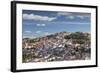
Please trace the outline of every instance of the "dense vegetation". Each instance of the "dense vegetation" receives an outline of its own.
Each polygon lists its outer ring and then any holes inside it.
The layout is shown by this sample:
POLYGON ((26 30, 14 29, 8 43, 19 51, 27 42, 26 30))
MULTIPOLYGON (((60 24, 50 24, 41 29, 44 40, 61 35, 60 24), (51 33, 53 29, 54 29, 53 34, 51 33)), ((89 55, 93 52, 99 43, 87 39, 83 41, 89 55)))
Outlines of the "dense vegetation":
POLYGON ((86 34, 85 34, 81 32, 75 32, 77 33, 72 33, 69 35, 67 35, 63 38, 68 39, 72 39, 74 44, 75 43, 83 44, 88 41, 90 41, 90 38, 88 33, 86 34))

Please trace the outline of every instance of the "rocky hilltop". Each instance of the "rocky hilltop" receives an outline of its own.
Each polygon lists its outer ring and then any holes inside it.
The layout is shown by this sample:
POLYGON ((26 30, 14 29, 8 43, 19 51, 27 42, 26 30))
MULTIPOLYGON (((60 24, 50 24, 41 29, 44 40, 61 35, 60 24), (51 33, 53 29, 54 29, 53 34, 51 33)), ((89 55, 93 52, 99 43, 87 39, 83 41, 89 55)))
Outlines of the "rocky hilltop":
POLYGON ((90 33, 86 32, 61 32, 57 33, 49 35, 43 37, 33 38, 34 39, 30 38, 25 38, 21 39, 23 40, 23 45, 22 43, 23 49, 23 62, 42 62, 49 61, 47 62, 52 61, 56 61, 71 60, 81 60, 90 59, 91 41, 90 42, 91 38, 91 37, 90 33))

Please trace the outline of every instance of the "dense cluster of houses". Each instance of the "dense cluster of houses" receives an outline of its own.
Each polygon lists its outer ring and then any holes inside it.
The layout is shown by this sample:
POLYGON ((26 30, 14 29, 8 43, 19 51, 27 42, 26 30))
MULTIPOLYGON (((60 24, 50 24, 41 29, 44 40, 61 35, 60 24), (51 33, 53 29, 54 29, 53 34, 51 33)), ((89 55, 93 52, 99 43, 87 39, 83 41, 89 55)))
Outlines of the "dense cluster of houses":
POLYGON ((90 43, 78 44, 80 43, 73 43, 73 39, 65 39, 64 37, 65 35, 69 35, 71 33, 67 33, 63 32, 65 33, 57 33, 56 35, 49 37, 48 36, 40 38, 39 41, 38 41, 34 43, 30 42, 32 43, 30 43, 26 41, 30 39, 25 40, 24 38, 23 43, 23 62, 27 63, 28 62, 44 62, 59 61, 63 61, 67 60, 65 61, 72 60, 83 60, 90 59, 91 57, 91 50, 90 43))

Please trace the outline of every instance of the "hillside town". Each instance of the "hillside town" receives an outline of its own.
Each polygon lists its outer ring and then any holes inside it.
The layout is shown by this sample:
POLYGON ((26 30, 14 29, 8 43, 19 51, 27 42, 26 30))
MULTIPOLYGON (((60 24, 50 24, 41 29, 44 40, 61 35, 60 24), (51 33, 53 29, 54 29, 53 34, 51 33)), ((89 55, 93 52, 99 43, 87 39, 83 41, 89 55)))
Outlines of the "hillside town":
POLYGON ((91 58, 91 36, 89 32, 58 32, 60 33, 56 33, 42 37, 34 38, 23 38, 22 41, 22 58, 23 56, 22 61, 23 63, 36 62, 45 62, 60 61, 64 61, 79 60, 90 60, 91 58))

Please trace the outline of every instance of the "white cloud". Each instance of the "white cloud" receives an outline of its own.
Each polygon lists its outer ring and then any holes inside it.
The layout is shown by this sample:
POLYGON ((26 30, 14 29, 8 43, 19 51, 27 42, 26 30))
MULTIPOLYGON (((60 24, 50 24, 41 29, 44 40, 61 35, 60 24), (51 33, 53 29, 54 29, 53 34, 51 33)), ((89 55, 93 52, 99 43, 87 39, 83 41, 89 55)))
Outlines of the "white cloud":
POLYGON ((56 19, 56 17, 53 17, 43 16, 32 14, 23 14, 23 19, 29 20, 33 20, 46 21, 52 21, 56 19))
POLYGON ((65 12, 58 12, 57 14, 58 16, 63 15, 71 15, 73 13, 65 12))
POLYGON ((76 17, 74 16, 68 16, 68 18, 73 19, 76 17))
POLYGON ((77 16, 78 18, 83 19, 84 19, 84 16, 79 15, 81 16, 77 16))
POLYGON ((36 24, 37 26, 41 26, 41 24, 36 24))
POLYGON ((27 33, 32 33, 32 31, 26 30, 26 31, 23 32, 27 33))
POLYGON ((45 32, 44 35, 50 35, 50 33, 49 32, 45 32))
POLYGON ((42 26, 46 26, 46 24, 41 24, 42 26))
POLYGON ((39 34, 43 31, 36 31, 36 34, 39 34))
POLYGON ((35 24, 38 26, 46 26, 46 24, 35 24))
POLYGON ((83 19, 87 17, 91 17, 88 15, 78 15, 77 17, 81 19, 83 19))
POLYGON ((74 19, 75 17, 75 16, 81 19, 85 19, 83 18, 88 17, 92 16, 88 13, 77 13, 65 12, 58 12, 57 15, 59 16, 64 15, 65 16, 69 16, 70 19, 74 19))
POLYGON ((58 12, 57 15, 59 16, 64 15, 62 16, 66 16, 66 18, 74 19, 76 17, 72 15, 74 14, 67 12, 58 12))

